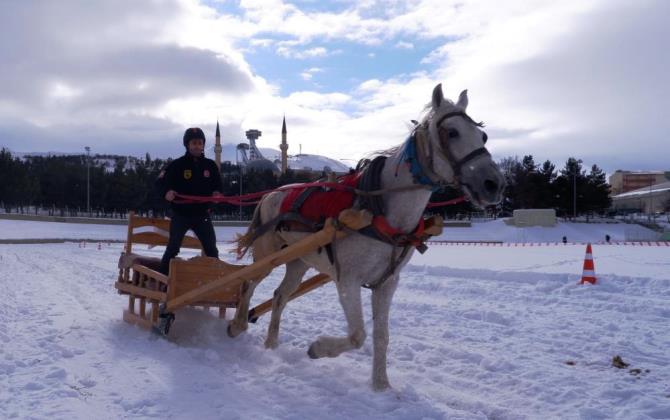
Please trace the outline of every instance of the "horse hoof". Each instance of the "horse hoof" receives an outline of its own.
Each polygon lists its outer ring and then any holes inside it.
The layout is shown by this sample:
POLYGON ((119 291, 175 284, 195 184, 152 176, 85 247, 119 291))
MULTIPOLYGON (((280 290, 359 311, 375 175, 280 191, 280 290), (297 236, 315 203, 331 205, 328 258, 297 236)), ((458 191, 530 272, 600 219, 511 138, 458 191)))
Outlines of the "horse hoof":
POLYGON ((307 352, 308 356, 312 359, 317 359, 320 357, 316 354, 315 345, 317 343, 312 343, 314 344, 311 344, 307 352))
POLYGON ((264 344, 266 349, 270 349, 272 350, 277 348, 278 346, 278 342, 276 341, 272 341, 266 340, 264 344))
POLYGON ((377 383, 373 384, 373 390, 376 392, 383 392, 388 390, 391 389, 391 386, 389 382, 387 381, 382 381, 381 383, 377 383))
POLYGON ((234 338, 238 335, 239 335, 239 331, 237 332, 232 328, 232 324, 229 324, 227 327, 227 333, 229 337, 234 338))

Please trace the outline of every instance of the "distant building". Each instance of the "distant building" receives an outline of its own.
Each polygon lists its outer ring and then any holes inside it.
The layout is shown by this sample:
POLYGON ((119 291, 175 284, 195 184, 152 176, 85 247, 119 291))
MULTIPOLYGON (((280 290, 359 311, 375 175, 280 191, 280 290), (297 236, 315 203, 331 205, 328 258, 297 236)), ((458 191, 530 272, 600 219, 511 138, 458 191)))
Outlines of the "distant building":
POLYGON ((238 155, 241 154, 241 161, 237 161, 247 170, 261 172, 268 170, 276 174, 280 173, 279 167, 271 161, 265 158, 256 145, 256 141, 262 134, 261 130, 252 129, 245 132, 250 145, 242 143, 237 146, 238 155))
POLYGON ((643 172, 641 171, 630 171, 618 170, 608 178, 611 186, 612 195, 616 195, 647 187, 664 182, 670 181, 670 172, 654 171, 643 172))
POLYGON ((262 135, 261 131, 254 129, 249 130, 245 133, 249 142, 238 144, 236 148, 237 158, 237 163, 248 170, 260 171, 271 170, 274 174, 285 173, 289 169, 299 174, 303 174, 315 178, 325 174, 333 173, 337 175, 349 172, 349 167, 340 161, 323 156, 307 154, 288 155, 287 151, 289 147, 287 139, 286 119, 284 118, 282 124, 281 144, 279 145, 280 151, 265 148, 263 153, 256 145, 257 139, 262 135), (270 159, 266 158, 266 154, 270 159))
POLYGON ((650 214, 660 212, 664 212, 668 205, 670 205, 670 181, 652 185, 642 188, 612 196, 612 208, 619 211, 637 211, 650 214))
POLYGON ((215 156, 215 162, 220 172, 221 168, 221 156, 222 148, 220 138, 220 132, 218 118, 217 121, 215 136, 215 144, 214 148, 215 156))
POLYGON ((287 139, 286 120, 284 115, 282 126, 282 130, 281 134, 282 138, 282 141, 280 145, 281 155, 281 169, 282 175, 286 173, 288 169, 288 153, 287 155, 288 147, 287 139))

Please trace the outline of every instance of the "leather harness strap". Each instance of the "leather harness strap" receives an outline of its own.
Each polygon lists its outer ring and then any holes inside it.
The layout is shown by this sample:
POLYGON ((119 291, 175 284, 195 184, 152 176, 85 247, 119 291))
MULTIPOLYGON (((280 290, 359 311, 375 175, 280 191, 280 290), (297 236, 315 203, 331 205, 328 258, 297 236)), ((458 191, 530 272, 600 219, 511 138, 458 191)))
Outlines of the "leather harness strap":
MULTIPOLYGON (((360 162, 356 172, 362 171, 358 184, 358 188, 352 189, 352 193, 357 195, 360 208, 371 210, 373 214, 373 223, 357 232, 392 245, 391 262, 381 277, 375 281, 364 283, 363 287, 374 289, 382 284, 393 275, 412 247, 423 253, 427 248, 425 244, 426 236, 423 216, 419 221, 415 230, 407 234, 392 227, 384 215, 383 193, 398 190, 411 189, 406 187, 394 189, 381 190, 381 172, 386 162, 386 156, 379 156, 371 161, 360 162), (398 257, 398 248, 403 249, 398 257)), ((450 164, 454 174, 454 183, 458 186, 462 168, 466 163, 482 155, 491 156, 484 146, 474 150, 459 160, 454 159, 453 154, 439 142, 439 126, 447 117, 460 116, 477 125, 464 111, 443 113, 436 121, 423 126, 426 133, 420 131, 418 126, 411 134, 404 147, 402 161, 408 164, 416 187, 428 187, 434 191, 449 185, 435 172, 433 156, 433 142, 426 135, 436 137, 440 146, 440 152, 450 164)), ((311 194, 323 187, 311 186, 302 191, 292 204, 289 212, 281 214, 270 221, 255 229, 254 240, 271 229, 277 229, 289 222, 298 222, 313 232, 319 229, 319 223, 311 221, 300 214, 300 209, 311 194)), ((335 237, 333 242, 326 246, 331 263, 335 265, 338 281, 340 269, 336 251, 335 237)))

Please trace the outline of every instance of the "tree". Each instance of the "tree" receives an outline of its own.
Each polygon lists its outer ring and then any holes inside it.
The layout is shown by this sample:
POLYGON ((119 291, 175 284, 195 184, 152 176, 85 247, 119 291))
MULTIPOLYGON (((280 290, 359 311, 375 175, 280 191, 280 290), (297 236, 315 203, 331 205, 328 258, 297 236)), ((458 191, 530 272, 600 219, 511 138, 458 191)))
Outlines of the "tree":
POLYGON ((575 201, 577 214, 584 211, 584 201, 586 178, 581 165, 582 161, 570 156, 566 162, 565 167, 560 170, 560 174, 555 181, 556 187, 556 192, 558 196, 557 201, 557 206, 560 214, 567 216, 573 215, 575 211, 575 201))
POLYGON ((548 160, 546 160, 539 169, 536 175, 537 180, 536 184, 537 204, 537 208, 556 208, 558 203, 555 182, 557 174, 556 173, 554 164, 548 160))
POLYGON ((591 172, 587 175, 584 198, 584 206, 586 211, 591 212, 596 212, 601 213, 611 206, 610 187, 606 179, 606 175, 598 166, 594 164, 591 169, 591 172))

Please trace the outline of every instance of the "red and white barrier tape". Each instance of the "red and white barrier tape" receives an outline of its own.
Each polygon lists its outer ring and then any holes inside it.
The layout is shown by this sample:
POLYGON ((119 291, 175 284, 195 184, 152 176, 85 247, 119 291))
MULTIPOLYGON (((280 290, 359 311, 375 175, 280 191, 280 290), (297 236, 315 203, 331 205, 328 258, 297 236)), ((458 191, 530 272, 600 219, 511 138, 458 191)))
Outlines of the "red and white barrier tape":
MULTIPOLYGON (((498 242, 476 241, 457 241, 435 240, 430 240, 425 242, 429 245, 462 246, 477 246, 512 247, 531 247, 554 246, 561 246, 576 245, 583 246, 587 244, 586 242, 570 242, 566 243, 558 242, 498 242)), ((592 242, 592 245, 625 246, 647 246, 670 247, 670 242, 666 241, 612 241, 608 243, 603 241, 604 242, 592 242)))

